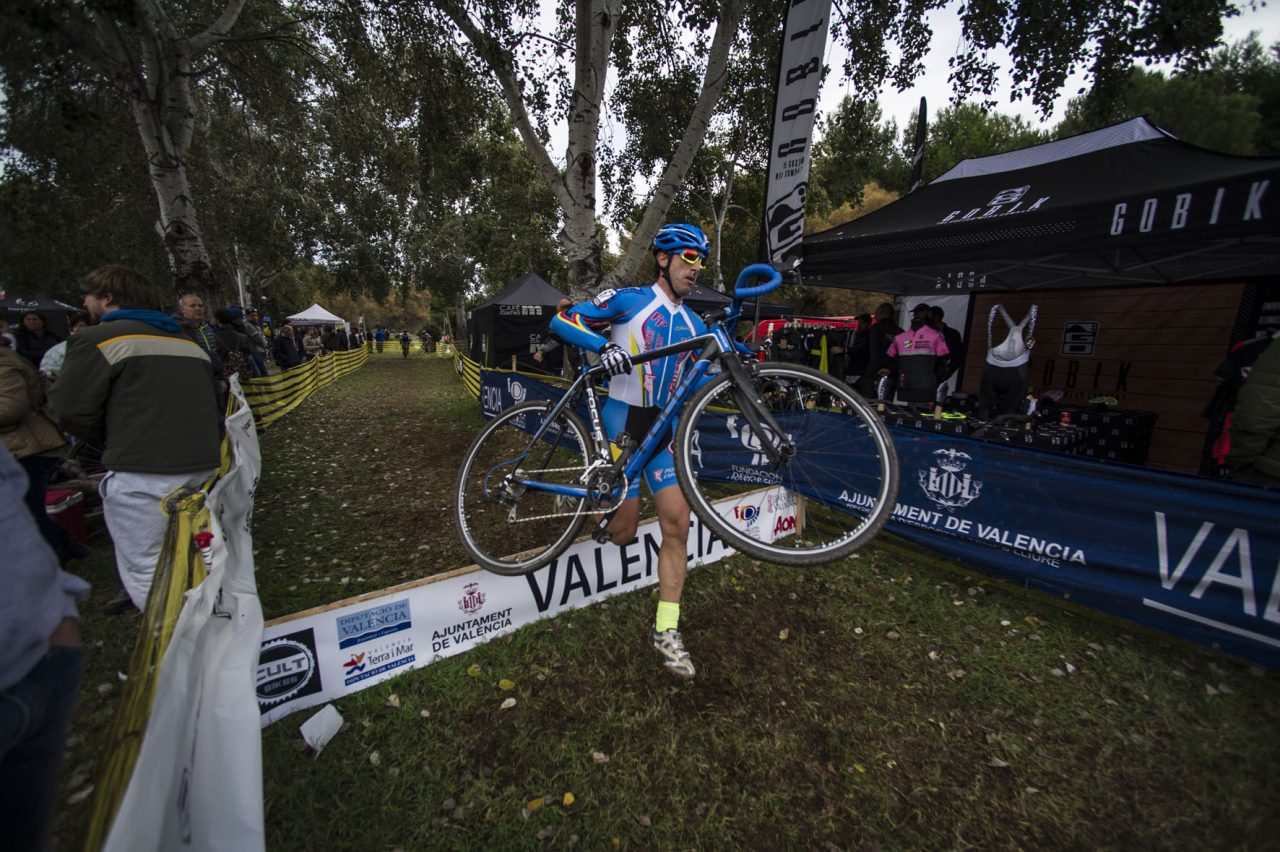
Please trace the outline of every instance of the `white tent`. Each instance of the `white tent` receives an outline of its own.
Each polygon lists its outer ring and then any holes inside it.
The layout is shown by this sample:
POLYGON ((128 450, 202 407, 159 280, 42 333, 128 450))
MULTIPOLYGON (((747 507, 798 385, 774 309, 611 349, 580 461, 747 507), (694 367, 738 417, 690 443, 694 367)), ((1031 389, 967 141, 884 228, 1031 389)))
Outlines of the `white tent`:
POLYGON ((312 325, 320 326, 329 325, 339 325, 349 331, 350 327, 349 323, 322 307, 317 303, 303 311, 288 317, 287 320, 295 325, 307 326, 312 325))

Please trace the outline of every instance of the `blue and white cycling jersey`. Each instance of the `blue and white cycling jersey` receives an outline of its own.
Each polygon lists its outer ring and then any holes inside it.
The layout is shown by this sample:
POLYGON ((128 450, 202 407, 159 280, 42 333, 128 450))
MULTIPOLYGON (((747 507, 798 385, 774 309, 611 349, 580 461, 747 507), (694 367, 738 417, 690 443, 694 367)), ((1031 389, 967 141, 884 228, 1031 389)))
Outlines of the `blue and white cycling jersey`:
MULTIPOLYGON (((636 355, 706 334, 706 327, 701 318, 684 305, 674 303, 657 283, 651 286, 602 291, 595 299, 577 304, 558 313, 552 320, 550 328, 563 342, 597 352, 611 341, 591 328, 611 324, 611 340, 630 354, 636 355)), ((685 352, 636 365, 631 373, 613 377, 609 384, 609 398, 637 407, 661 407, 672 397, 692 353, 685 352)))

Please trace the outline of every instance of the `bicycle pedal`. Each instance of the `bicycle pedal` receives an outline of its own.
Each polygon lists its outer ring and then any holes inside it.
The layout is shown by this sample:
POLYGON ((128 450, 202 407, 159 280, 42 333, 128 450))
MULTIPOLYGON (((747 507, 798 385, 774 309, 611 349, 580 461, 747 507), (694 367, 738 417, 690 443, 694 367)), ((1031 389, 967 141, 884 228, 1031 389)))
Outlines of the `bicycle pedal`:
POLYGON ((609 544, 612 540, 612 536, 607 527, 616 513, 616 510, 609 512, 601 519, 592 533, 592 537, 595 542, 599 544, 609 544))

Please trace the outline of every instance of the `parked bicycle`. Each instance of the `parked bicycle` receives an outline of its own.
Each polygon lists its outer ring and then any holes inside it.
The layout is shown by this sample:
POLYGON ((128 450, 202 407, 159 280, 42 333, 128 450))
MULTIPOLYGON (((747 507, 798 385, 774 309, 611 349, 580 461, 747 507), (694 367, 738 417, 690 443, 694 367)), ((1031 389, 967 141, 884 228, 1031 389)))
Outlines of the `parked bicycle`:
POLYGON ((729 546, 762 560, 788 565, 811 565, 843 558, 873 538, 893 511, 898 485, 898 465, 891 438, 872 408, 844 384, 819 371, 801 365, 756 362, 735 349, 731 334, 741 316, 743 299, 761 297, 779 287, 782 276, 767 264, 754 264, 740 272, 732 304, 707 318, 708 334, 632 357, 636 364, 684 352, 697 353, 684 379, 645 435, 615 438, 623 452, 612 458, 595 390, 605 370, 584 365, 560 400, 528 402, 505 409, 485 426, 464 457, 456 484, 455 521, 465 547, 482 567, 502 575, 523 575, 550 563, 574 542, 587 518, 596 520, 595 540, 607 541, 604 524, 651 457, 670 437, 678 481, 694 513, 729 546), (766 523, 765 504, 785 513, 786 523, 766 523), (746 286, 757 277, 765 283, 746 286))

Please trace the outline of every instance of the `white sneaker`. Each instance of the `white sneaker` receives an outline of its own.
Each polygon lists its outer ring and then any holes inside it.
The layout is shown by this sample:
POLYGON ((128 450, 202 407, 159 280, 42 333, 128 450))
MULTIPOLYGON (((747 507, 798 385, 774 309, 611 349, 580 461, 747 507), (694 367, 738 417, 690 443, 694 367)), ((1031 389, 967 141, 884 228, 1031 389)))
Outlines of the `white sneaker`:
POLYGON ((679 678, 687 680, 695 677, 696 672, 689 655, 684 646, 680 632, 675 629, 669 629, 661 633, 654 629, 651 633, 651 646, 664 658, 664 665, 669 672, 679 678))

